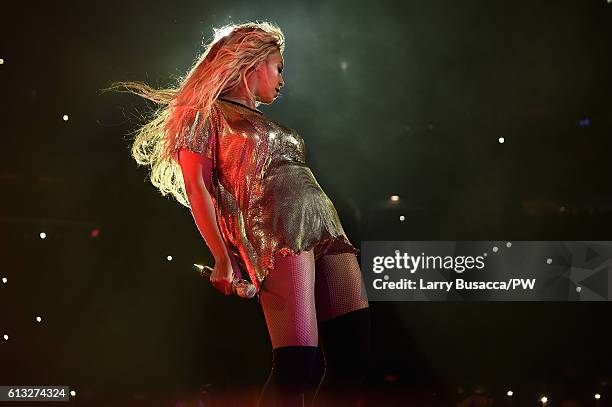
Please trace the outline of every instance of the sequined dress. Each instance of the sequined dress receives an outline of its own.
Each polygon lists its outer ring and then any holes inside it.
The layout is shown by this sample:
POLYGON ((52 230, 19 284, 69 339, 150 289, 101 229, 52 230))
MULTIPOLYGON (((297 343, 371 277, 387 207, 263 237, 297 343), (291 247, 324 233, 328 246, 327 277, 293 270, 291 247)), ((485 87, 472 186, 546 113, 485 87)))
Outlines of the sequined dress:
POLYGON ((359 250, 352 245, 346 235, 334 206, 320 186, 306 162, 304 140, 296 131, 273 120, 257 110, 227 99, 219 98, 214 102, 210 117, 198 126, 199 113, 178 141, 177 148, 186 147, 191 151, 204 154, 212 160, 211 196, 215 207, 218 226, 228 249, 242 269, 246 270, 259 295, 263 280, 274 267, 274 254, 289 255, 312 249, 316 260, 326 253, 350 252, 358 255, 359 250))

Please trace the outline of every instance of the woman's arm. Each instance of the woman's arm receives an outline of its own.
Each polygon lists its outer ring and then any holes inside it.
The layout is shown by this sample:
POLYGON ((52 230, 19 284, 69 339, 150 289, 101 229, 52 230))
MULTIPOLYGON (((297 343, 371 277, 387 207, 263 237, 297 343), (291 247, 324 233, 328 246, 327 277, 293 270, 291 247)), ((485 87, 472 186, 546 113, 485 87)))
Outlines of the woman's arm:
POLYGON ((211 160, 203 154, 191 152, 183 147, 179 152, 179 162, 182 172, 186 191, 196 225, 215 259, 215 268, 211 276, 211 281, 215 287, 227 295, 231 294, 231 283, 233 279, 233 264, 220 232, 216 219, 215 208, 210 195, 211 184, 212 164, 211 160))

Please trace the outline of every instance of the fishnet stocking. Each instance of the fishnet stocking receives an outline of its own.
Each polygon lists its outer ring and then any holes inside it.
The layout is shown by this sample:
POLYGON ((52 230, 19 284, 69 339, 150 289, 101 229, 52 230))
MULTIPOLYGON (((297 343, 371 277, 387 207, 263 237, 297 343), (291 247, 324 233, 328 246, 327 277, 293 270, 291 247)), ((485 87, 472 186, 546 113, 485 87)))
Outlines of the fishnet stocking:
POLYGON ((359 264, 356 255, 351 253, 324 254, 320 259, 315 262, 316 271, 315 292, 317 317, 319 322, 323 322, 352 311, 368 307, 367 296, 359 264))
POLYGON ((264 314, 273 349, 285 346, 318 346, 318 331, 315 304, 315 265, 313 249, 294 256, 287 256, 277 255, 275 261, 275 267, 264 280, 261 289, 260 301, 264 314))
POLYGON ((274 268, 263 282, 260 299, 273 348, 285 346, 317 346, 318 336, 317 322, 323 322, 352 311, 368 306, 367 296, 359 265, 355 253, 334 253, 331 249, 315 262, 312 250, 303 252, 296 256, 287 256, 277 255, 274 268))

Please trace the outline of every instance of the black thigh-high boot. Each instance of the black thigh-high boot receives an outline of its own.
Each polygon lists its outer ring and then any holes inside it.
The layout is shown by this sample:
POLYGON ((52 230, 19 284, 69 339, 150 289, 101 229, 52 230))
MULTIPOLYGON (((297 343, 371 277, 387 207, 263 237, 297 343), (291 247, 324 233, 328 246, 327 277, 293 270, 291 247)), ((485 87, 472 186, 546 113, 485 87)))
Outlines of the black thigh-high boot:
POLYGON ((370 332, 371 328, 370 308, 366 307, 349 312, 319 324, 320 345, 325 359, 325 373, 316 395, 314 405, 318 407, 339 406, 355 406, 358 400, 366 396, 366 376, 372 365, 370 332))
POLYGON ((314 346, 287 346, 273 349, 272 369, 263 389, 258 402, 258 407, 303 407, 303 394, 312 377, 317 359, 318 347, 314 346))

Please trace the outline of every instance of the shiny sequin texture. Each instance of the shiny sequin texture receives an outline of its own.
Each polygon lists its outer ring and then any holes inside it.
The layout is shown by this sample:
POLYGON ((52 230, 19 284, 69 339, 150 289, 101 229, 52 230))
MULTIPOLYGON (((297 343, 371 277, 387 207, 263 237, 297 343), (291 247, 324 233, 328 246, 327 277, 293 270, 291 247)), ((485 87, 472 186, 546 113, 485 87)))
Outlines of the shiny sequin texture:
POLYGON ((265 278, 274 267, 274 254, 294 255, 306 250, 314 249, 315 260, 326 253, 359 252, 348 240, 333 204, 320 186, 306 162, 304 141, 296 131, 273 120, 260 111, 220 97, 213 105, 210 117, 198 127, 199 113, 195 117, 192 124, 179 138, 177 149, 185 147, 192 151, 204 154, 211 159, 213 165, 211 195, 216 210, 217 222, 226 245, 236 259, 242 270, 246 270, 258 293, 265 278))

